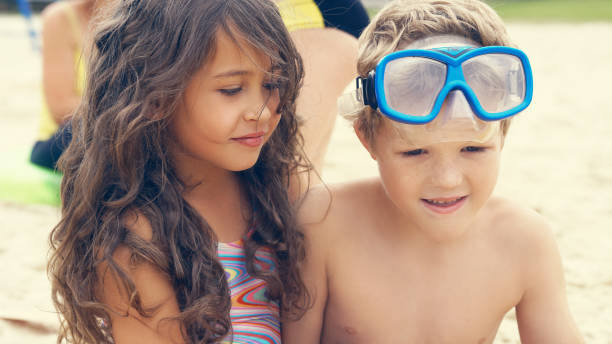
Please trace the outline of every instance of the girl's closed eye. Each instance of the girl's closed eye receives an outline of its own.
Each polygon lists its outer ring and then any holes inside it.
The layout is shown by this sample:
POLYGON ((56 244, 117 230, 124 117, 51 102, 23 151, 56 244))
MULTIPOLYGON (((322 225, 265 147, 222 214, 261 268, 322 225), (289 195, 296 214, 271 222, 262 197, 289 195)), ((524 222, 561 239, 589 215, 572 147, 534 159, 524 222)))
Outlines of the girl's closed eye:
POLYGON ((269 81, 264 83, 263 86, 265 88, 269 90, 275 90, 280 89, 282 85, 280 81, 281 80, 271 80, 269 81))
POLYGON ((285 86, 286 80, 282 79, 282 77, 278 76, 272 76, 271 78, 265 81, 264 80, 263 87, 267 90, 273 92, 281 92, 281 91, 285 86))
POLYGON ((241 92, 243 88, 241 87, 243 86, 235 86, 231 87, 223 88, 218 89, 219 92, 224 95, 228 96, 232 96, 237 94, 241 92))

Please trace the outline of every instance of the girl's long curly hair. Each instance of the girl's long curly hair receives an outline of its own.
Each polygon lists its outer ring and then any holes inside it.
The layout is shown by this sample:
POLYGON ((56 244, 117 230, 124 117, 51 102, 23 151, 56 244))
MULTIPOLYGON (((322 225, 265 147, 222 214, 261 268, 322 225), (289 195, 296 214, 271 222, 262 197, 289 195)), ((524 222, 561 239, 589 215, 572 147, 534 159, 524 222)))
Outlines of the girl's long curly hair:
POLYGON ((62 219, 50 235, 52 252, 47 268, 52 282, 52 298, 61 318, 61 326, 58 342, 113 343, 110 328, 109 307, 103 304, 96 293, 101 281, 96 272, 100 264, 106 264, 131 296, 129 304, 145 317, 148 313, 140 301, 133 282, 111 256, 120 244, 131 249, 133 261, 147 261, 167 275, 172 282, 181 312, 178 317, 186 341, 196 343, 215 342, 227 335, 231 328, 229 290, 222 266, 217 259, 217 239, 211 227, 181 196, 187 187, 178 177, 168 150, 170 117, 174 112, 192 75, 214 54, 216 32, 222 30, 235 39, 239 37, 267 55, 274 66, 280 65, 284 82, 280 92, 280 122, 254 166, 238 174, 253 211, 251 233, 245 240, 248 273, 267 281, 268 297, 281 303, 284 316, 298 315, 310 301, 296 266, 304 256, 303 240, 288 193, 289 178, 299 170, 310 167, 302 152, 295 105, 303 74, 302 62, 274 4, 266 0, 117 0, 99 23, 93 39, 89 62, 88 79, 83 100, 73 117, 73 140, 59 163, 64 176, 61 187, 62 219), (144 240, 126 228, 124 219, 134 213, 144 216, 152 224, 152 241, 144 240), (263 246, 272 248, 279 267, 271 272, 256 269, 255 250, 263 246))

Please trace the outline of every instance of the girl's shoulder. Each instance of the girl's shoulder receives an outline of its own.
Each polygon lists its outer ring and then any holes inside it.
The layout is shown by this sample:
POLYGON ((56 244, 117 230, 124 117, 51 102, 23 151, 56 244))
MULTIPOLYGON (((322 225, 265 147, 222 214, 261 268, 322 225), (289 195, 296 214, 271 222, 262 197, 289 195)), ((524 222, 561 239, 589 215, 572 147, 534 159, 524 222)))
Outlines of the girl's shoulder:
MULTIPOLYGON (((101 302, 115 311, 108 312, 113 328, 113 337, 118 342, 149 342, 153 340, 153 336, 158 340, 162 339, 166 342, 179 342, 182 337, 179 323, 167 320, 178 315, 180 311, 171 278, 159 262, 164 260, 146 259, 155 255, 150 253, 143 260, 142 247, 136 250, 128 244, 122 243, 114 251, 112 255, 113 265, 104 260, 97 267, 97 280, 96 293, 101 302)), ((152 229, 150 221, 141 213, 132 210, 120 220, 128 231, 145 240, 152 241, 152 229)))
POLYGON ((126 213, 122 218, 122 223, 128 230, 142 238, 147 241, 151 241, 153 236, 153 232, 151 222, 139 211, 135 210, 131 210, 126 213))

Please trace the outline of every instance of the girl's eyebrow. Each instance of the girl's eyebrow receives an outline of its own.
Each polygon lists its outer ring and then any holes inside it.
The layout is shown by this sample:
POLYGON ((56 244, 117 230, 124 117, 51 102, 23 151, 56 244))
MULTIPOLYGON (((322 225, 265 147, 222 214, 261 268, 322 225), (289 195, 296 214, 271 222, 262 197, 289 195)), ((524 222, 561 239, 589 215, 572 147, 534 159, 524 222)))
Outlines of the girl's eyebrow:
POLYGON ((232 70, 228 71, 222 72, 213 76, 213 78, 222 78, 227 77, 240 76, 250 74, 252 73, 252 71, 246 70, 232 70))
MULTIPOLYGON (((247 75, 252 74, 255 72, 253 70, 243 69, 236 69, 234 70, 230 70, 219 73, 213 76, 214 79, 222 78, 247 75)), ((272 67, 270 71, 269 72, 273 74, 274 74, 282 70, 280 67, 272 67)))

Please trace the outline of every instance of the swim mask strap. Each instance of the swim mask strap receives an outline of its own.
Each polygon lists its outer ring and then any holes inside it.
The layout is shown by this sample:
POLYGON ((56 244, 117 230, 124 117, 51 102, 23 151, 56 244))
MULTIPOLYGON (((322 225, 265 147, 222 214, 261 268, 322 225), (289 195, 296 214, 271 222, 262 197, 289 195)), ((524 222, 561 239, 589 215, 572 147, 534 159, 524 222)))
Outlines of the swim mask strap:
POLYGON ((361 83, 362 87, 362 91, 361 93, 364 106, 365 105, 369 105, 372 109, 377 110, 378 106, 375 89, 375 77, 376 73, 374 69, 368 73, 367 78, 357 77, 356 80, 356 84, 358 95, 359 93, 359 84, 361 83))

